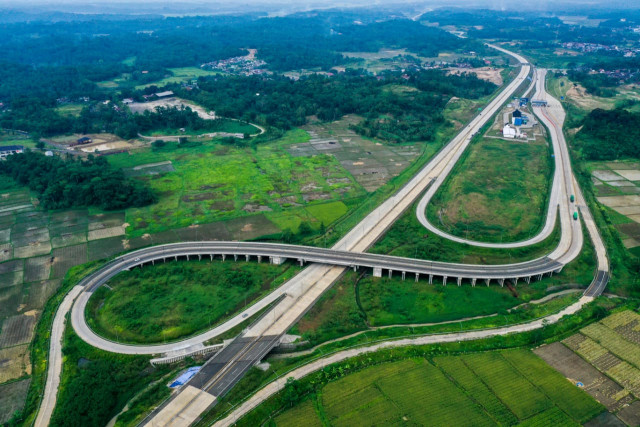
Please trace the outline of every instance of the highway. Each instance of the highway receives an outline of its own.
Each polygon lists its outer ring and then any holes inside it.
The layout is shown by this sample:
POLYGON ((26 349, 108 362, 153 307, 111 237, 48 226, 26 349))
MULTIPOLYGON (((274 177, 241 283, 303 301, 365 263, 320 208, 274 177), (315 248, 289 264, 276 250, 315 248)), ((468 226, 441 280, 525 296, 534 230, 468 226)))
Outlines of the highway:
MULTIPOLYGON (((563 220, 574 207, 569 204, 567 189, 574 185, 568 156, 563 160, 564 178, 560 186, 559 208, 562 230, 561 242, 549 256, 527 262, 505 265, 472 265, 443 263, 364 253, 426 189, 456 162, 462 147, 466 147, 472 137, 508 100, 530 72, 530 65, 519 55, 494 47, 515 57, 522 65, 517 77, 413 178, 401 189, 367 216, 331 249, 251 242, 189 242, 147 248, 118 257, 81 281, 81 290, 72 309, 71 322, 78 335, 90 344, 109 351, 131 354, 154 354, 187 348, 219 335, 279 299, 272 309, 222 351, 210 359, 195 377, 147 420, 150 425, 188 425, 230 388, 250 367, 265 356, 283 335, 348 268, 370 268, 416 275, 428 280, 455 278, 458 284, 463 280, 514 280, 521 279, 528 280, 558 271, 578 255, 582 246, 581 221, 563 220), (88 327, 84 318, 84 308, 92 292, 120 271, 148 263, 179 257, 212 257, 235 257, 263 257, 279 263, 284 258, 313 263, 271 294, 218 327, 199 336, 173 343, 151 346, 138 346, 115 343, 97 336, 88 327)), ((43 408, 55 401, 55 384, 49 380, 59 375, 60 363, 52 363, 62 349, 52 339, 48 377, 43 408)), ((54 321, 52 338, 64 327, 64 313, 60 307, 61 322, 54 321)), ((44 417, 37 425, 46 425, 48 417, 44 417)), ((601 291, 601 286, 595 284, 594 295, 601 291)), ((588 208, 580 206, 584 218, 588 208)))

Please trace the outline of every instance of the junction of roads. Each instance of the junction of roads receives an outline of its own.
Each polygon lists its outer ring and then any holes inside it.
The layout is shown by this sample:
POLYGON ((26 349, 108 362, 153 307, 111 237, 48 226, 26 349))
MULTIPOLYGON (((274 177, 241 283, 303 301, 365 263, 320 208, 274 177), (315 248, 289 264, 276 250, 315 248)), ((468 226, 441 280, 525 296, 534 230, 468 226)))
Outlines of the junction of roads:
MULTIPOLYGON (((254 242, 186 242, 149 247, 122 255, 83 279, 68 293, 58 309, 52 326, 46 387, 35 425, 47 426, 55 406, 62 367, 62 341, 66 316, 70 312, 71 323, 78 336, 89 344, 107 351, 125 354, 152 354, 170 360, 204 352, 205 342, 220 336, 260 312, 265 312, 238 336, 225 346, 215 346, 216 352, 193 378, 145 419, 144 424, 156 426, 187 426, 195 422, 249 370, 279 344, 282 337, 313 305, 347 269, 372 269, 374 276, 397 273, 407 280, 426 280, 446 284, 448 279, 473 286, 533 281, 558 272, 579 255, 583 244, 583 222, 594 247, 597 259, 597 273, 579 301, 558 314, 522 325, 491 330, 423 337, 421 341, 403 340, 388 342, 386 346, 418 344, 480 338, 530 330, 558 320, 563 314, 573 313, 602 293, 608 281, 609 269, 605 247, 573 173, 566 142, 562 130, 565 114, 560 102, 545 91, 546 70, 536 69, 522 56, 494 45, 489 46, 515 58, 520 64, 519 74, 402 188, 375 209, 330 249, 282 244, 254 242), (486 243, 473 241, 450 235, 430 224, 425 215, 427 205, 474 137, 529 79, 531 83, 526 93, 534 92, 533 99, 548 101, 546 107, 533 107, 534 113, 549 131, 555 157, 555 168, 546 221, 540 233, 527 240, 513 243, 486 243), (168 344, 140 345, 117 343, 99 336, 90 329, 85 318, 86 304, 94 291, 120 272, 139 266, 181 258, 214 258, 264 261, 279 264, 288 259, 309 265, 280 287, 220 325, 199 335, 168 344), (468 245, 495 248, 526 247, 549 237, 559 219, 561 232, 559 243, 551 253, 530 261, 500 265, 477 265, 448 263, 373 254, 366 252, 417 199, 417 218, 428 230, 445 238, 468 245), (581 215, 575 220, 573 214, 579 211, 581 215)), ((233 417, 242 415, 279 390, 280 384, 266 386, 235 412, 233 417)), ((297 375, 303 376, 321 367, 317 363, 300 370, 297 375)), ((229 424, 234 419, 230 416, 220 423, 229 424)), ((372 347, 353 351, 376 351, 372 347)), ((356 355, 345 351, 344 358, 356 355)))

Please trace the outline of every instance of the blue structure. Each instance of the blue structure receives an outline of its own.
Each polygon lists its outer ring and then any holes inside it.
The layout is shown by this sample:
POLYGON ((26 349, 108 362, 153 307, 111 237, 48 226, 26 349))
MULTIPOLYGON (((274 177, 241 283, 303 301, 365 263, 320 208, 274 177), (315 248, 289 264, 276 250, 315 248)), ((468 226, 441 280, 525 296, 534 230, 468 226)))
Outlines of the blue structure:
POLYGON ((518 117, 514 118, 514 125, 517 126, 521 126, 523 123, 523 121, 521 117, 518 117))
POLYGON ((196 367, 192 367, 188 369, 172 382, 169 386, 170 388, 174 388, 179 387, 183 385, 188 382, 191 378, 197 374, 197 372, 202 368, 198 366, 196 367))

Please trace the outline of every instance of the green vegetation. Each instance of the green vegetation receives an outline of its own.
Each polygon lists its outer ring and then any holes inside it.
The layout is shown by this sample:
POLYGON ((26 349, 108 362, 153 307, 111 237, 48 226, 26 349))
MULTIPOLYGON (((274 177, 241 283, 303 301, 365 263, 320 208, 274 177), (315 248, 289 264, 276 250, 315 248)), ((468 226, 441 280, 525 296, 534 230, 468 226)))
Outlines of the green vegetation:
POLYGON ((431 223, 454 235, 476 240, 495 242, 504 242, 524 240, 539 231, 546 218, 547 205, 553 173, 553 166, 548 147, 545 141, 526 142, 484 138, 467 148, 468 152, 457 164, 443 185, 439 188, 427 209, 427 217, 431 223))
POLYGON ((167 70, 171 75, 154 82, 135 86, 135 89, 139 90, 151 86, 162 86, 175 83, 179 83, 192 80, 196 80, 201 77, 216 75, 221 74, 218 72, 204 69, 197 67, 180 67, 176 68, 168 68, 167 70))
MULTIPOLYGON (((536 425, 542 419, 553 419, 563 421, 568 425, 580 425, 602 412, 604 408, 583 391, 577 388, 528 350, 512 350, 508 351, 479 353, 471 355, 413 359, 386 363, 367 368, 355 373, 338 375, 335 380, 325 371, 315 375, 311 387, 305 387, 297 381, 290 381, 281 395, 283 411, 276 411, 275 425, 302 421, 301 416, 313 423, 327 422, 331 425, 356 425, 375 419, 385 423, 408 421, 420 425, 493 425, 497 422, 506 425, 524 422, 536 425), (539 376, 532 375, 532 370, 541 372, 539 376), (301 401, 304 409, 298 409, 297 403, 301 401), (287 400, 293 408, 287 410, 287 400)), ((252 419, 251 415, 240 420, 240 425, 249 425, 252 419)))
POLYGON ((176 171, 159 175, 146 175, 138 178, 149 185, 159 197, 159 202, 144 208, 126 210, 126 220, 130 227, 127 232, 133 237, 197 223, 203 224, 217 220, 228 219, 259 212, 267 213, 263 221, 248 221, 255 224, 248 232, 279 235, 284 229, 296 233, 301 223, 306 223, 316 231, 323 225, 328 226, 348 211, 366 192, 333 156, 320 154, 315 156, 295 157, 287 151, 291 144, 308 141, 309 135, 301 130, 287 132, 283 138, 249 148, 220 144, 167 142, 164 146, 129 154, 109 155, 109 161, 114 167, 129 168, 152 163, 171 161, 176 171))
POLYGON ((151 367, 149 363, 150 356, 138 356, 118 355, 93 348, 77 337, 71 328, 67 328, 63 344, 64 364, 57 404, 51 419, 51 425, 106 425, 111 418, 116 415, 128 400, 150 383, 162 377, 176 367, 163 366, 158 368, 151 367))
POLYGON ((0 174, 11 177, 21 185, 25 185, 39 194, 42 205, 48 209, 56 209, 83 206, 97 206, 106 210, 120 209, 131 206, 146 206, 154 201, 153 193, 146 187, 125 178, 122 171, 111 168, 104 158, 95 158, 91 157, 85 161, 76 160, 69 158, 65 160, 58 156, 48 157, 40 153, 28 151, 24 153, 10 156, 0 164, 0 174))
POLYGON ((507 249, 497 249, 476 247, 451 241, 431 233, 419 222, 415 214, 415 205, 397 220, 382 238, 371 248, 371 252, 376 253, 431 260, 475 264, 500 264, 534 259, 549 253, 557 246, 560 238, 560 226, 558 221, 551 235, 541 242, 527 247, 507 249))
POLYGON ((640 143, 640 113, 634 113, 621 109, 609 110, 595 109, 586 116, 580 130, 576 135, 576 142, 585 158, 589 160, 612 160, 628 158, 640 158, 640 143))
POLYGON ((265 293, 271 291, 292 274, 287 265, 277 266, 266 263, 239 263, 216 261, 182 261, 155 265, 120 273, 109 281, 108 286, 101 286, 92 296, 87 307, 87 316, 90 326, 101 335, 121 342, 150 343, 176 340, 194 334, 221 322, 265 293))

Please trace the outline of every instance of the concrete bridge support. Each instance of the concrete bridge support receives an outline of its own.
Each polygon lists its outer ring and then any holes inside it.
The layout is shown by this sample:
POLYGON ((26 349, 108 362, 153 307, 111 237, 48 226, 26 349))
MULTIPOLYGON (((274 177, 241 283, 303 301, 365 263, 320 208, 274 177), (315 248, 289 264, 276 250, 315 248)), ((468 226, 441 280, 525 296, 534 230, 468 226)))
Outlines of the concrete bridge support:
POLYGON ((514 286, 518 286, 517 285, 519 278, 517 277, 513 279, 512 279, 514 286))
POLYGON ((429 284, 432 285, 433 283, 433 276, 431 273, 429 276, 429 284))
POLYGON ((232 255, 234 256, 234 261, 237 261, 238 257, 238 255, 236 254, 232 255))
POLYGON ((274 256, 270 256, 269 259, 270 259, 270 263, 276 265, 280 265, 286 261, 286 258, 274 256))
POLYGON ((299 260, 298 258, 298 261, 301 267, 304 266, 304 260, 300 258, 299 260))
POLYGON ((531 280, 531 276, 529 276, 525 278, 526 283, 529 284, 531 280))
POLYGON ((393 270, 389 269, 388 272, 388 277, 391 278, 392 278, 393 270))
POLYGON ((382 277, 382 268, 380 267, 374 267, 373 270, 373 276, 376 277, 382 277))
POLYGON ((419 273, 416 273, 415 276, 415 282, 418 282, 419 280, 419 273))
POLYGON ((461 286, 462 278, 463 277, 458 277, 457 280, 457 285, 460 286, 461 286))
POLYGON ((499 281, 499 283, 501 287, 504 287, 504 279, 502 278, 497 280, 499 281))
POLYGON ((263 256, 257 256, 258 262, 259 263, 261 263, 262 257, 263 256))
POLYGON ((476 278, 472 278, 472 283, 471 281, 472 287, 475 287, 476 283, 477 278, 476 280, 476 278))
POLYGON ((249 262, 250 258, 250 255, 245 255, 246 262, 249 262))
POLYGON ((405 278, 406 272, 402 271, 402 279, 404 282, 405 278))
POLYGON ((446 286, 447 278, 447 276, 443 276, 443 286, 446 286))
POLYGON ((225 261, 226 257, 226 255, 224 254, 220 255, 222 256, 223 263, 225 261))
POLYGON ((488 288, 490 285, 490 283, 491 279, 485 279, 485 281, 488 288))

